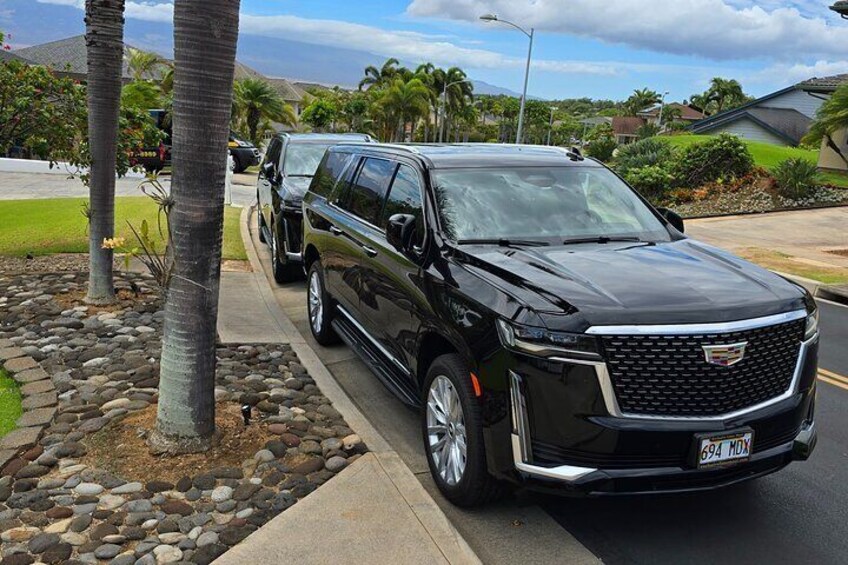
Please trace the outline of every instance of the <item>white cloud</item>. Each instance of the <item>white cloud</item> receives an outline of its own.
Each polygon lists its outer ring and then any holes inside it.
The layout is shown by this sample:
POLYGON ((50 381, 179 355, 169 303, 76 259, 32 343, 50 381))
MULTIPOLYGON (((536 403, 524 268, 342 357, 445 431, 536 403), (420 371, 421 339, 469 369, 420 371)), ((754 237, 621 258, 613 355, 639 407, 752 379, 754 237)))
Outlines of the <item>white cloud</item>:
POLYGON ((789 2, 737 0, 653 0, 636 3, 631 0, 608 0, 600 4, 596 0, 412 0, 407 11, 409 15, 477 22, 480 14, 492 12, 528 27, 534 27, 542 32, 571 34, 671 54, 700 56, 718 60, 731 60, 765 58, 777 60, 796 60, 800 57, 827 57, 844 56, 848 30, 844 25, 827 25, 840 20, 827 10, 825 3, 811 0, 789 2))
POLYGON ((778 84, 783 85, 796 83, 814 77, 824 77, 839 74, 848 73, 848 61, 832 61, 820 60, 810 64, 789 64, 779 63, 771 66, 750 76, 748 81, 754 84, 778 84))

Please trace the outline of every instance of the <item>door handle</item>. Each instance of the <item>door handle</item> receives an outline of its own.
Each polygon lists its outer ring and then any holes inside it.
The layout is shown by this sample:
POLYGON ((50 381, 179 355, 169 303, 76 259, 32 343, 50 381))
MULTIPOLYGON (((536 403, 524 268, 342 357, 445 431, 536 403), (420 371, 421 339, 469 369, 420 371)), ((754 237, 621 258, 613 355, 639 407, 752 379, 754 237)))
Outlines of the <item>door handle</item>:
POLYGON ((367 246, 363 246, 362 248, 365 254, 369 256, 370 257, 374 257, 379 253, 374 249, 372 248, 367 246))
POLYGON ((343 234, 343 231, 335 226, 331 225, 328 230, 333 234, 337 236, 343 234))

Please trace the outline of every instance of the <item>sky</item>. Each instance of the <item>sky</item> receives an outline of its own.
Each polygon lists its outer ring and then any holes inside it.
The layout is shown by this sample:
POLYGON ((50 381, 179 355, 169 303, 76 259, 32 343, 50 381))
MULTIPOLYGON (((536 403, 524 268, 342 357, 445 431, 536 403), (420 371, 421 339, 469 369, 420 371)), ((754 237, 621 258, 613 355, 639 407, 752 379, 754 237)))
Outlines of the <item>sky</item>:
MULTIPOLYGON (((279 37, 313 45, 373 54, 375 65, 391 55, 413 65, 426 60, 444 66, 459 65, 473 78, 520 92, 529 38, 505 23, 488 23, 478 20, 483 13, 493 13, 526 29, 536 29, 529 93, 544 99, 582 97, 622 99, 639 87, 669 93, 668 100, 681 100, 704 90, 713 76, 738 79, 748 93, 759 96, 807 78, 848 72, 848 23, 828 9, 828 0, 532 0, 242 0, 240 32, 243 45, 262 38, 266 47, 279 37)), ((0 0, 0 28, 11 34, 13 49, 84 32, 82 0, 0 0)), ((173 2, 160 0, 126 0, 127 40, 146 48, 169 47, 173 2)))

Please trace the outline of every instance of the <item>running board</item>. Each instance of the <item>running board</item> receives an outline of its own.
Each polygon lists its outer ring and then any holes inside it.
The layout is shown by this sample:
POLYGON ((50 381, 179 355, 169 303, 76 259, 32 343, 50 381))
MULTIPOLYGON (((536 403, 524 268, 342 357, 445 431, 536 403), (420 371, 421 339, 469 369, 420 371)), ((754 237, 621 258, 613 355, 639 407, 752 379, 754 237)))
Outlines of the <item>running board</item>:
POLYGON ((406 405, 417 408, 421 406, 421 401, 418 394, 403 384, 409 377, 403 374, 389 361, 378 350, 356 327, 341 315, 336 315, 330 324, 339 336, 362 360, 386 387, 406 405))

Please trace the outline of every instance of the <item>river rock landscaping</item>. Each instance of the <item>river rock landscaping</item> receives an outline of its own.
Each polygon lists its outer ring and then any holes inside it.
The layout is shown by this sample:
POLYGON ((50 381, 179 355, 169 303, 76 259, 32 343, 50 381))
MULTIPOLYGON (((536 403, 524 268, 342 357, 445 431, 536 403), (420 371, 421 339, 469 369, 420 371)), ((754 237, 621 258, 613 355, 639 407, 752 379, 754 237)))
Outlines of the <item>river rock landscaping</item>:
POLYGON ((367 449, 322 394, 288 345, 219 345, 215 393, 220 445, 202 456, 158 457, 150 454, 144 442, 155 421, 163 313, 151 278, 133 273, 118 276, 119 304, 110 308, 82 305, 87 279, 85 272, 0 274, 0 360, 21 386, 24 412, 16 430, 0 439, 0 564, 59 563, 208 563, 348 466, 367 449), (241 406, 250 406, 251 422, 245 426, 241 406))

